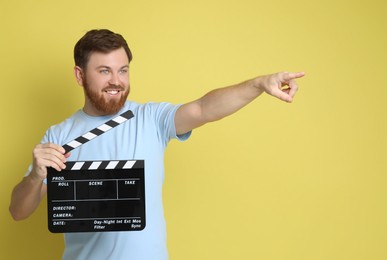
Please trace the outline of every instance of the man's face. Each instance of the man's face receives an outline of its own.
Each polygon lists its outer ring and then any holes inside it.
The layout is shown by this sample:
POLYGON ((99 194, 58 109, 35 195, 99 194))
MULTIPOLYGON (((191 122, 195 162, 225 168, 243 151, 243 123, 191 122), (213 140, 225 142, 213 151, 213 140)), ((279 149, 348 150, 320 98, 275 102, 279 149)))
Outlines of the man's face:
POLYGON ((85 70, 81 72, 82 76, 81 85, 83 85, 85 94, 85 105, 84 109, 86 113, 96 116, 115 114, 121 109, 125 102, 130 91, 129 76, 129 63, 128 58, 124 49, 121 48, 106 54, 104 53, 95 52, 91 54, 89 61, 85 70))

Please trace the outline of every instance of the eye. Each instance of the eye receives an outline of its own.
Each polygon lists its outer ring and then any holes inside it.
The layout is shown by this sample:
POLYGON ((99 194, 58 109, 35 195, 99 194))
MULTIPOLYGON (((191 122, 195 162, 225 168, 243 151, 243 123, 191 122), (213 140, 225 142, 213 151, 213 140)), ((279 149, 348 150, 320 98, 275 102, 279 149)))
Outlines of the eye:
POLYGON ((129 71, 126 69, 121 69, 120 72, 120 74, 125 74, 129 71))
POLYGON ((101 74, 105 74, 105 75, 109 74, 109 70, 107 69, 102 69, 99 71, 101 74))

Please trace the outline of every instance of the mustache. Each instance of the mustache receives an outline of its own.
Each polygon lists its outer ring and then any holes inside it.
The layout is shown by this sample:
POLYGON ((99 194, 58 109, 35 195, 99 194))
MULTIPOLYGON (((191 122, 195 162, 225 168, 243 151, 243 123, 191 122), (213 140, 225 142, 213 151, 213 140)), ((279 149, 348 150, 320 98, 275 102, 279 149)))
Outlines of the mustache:
POLYGON ((111 85, 102 89, 103 91, 116 90, 121 91, 125 91, 125 88, 119 85, 111 85))

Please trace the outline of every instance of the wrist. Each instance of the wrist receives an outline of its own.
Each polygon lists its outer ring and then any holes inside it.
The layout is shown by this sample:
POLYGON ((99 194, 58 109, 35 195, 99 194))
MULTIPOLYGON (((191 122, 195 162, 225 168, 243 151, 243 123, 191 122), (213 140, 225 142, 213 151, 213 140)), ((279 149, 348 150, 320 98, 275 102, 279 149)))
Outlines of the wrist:
POLYGON ((263 76, 258 77, 254 78, 251 80, 251 84, 259 93, 259 94, 263 93, 265 90, 263 80, 263 76))
POLYGON ((33 184, 41 184, 45 178, 44 178, 39 175, 33 170, 27 177, 28 179, 29 177, 30 182, 33 184))

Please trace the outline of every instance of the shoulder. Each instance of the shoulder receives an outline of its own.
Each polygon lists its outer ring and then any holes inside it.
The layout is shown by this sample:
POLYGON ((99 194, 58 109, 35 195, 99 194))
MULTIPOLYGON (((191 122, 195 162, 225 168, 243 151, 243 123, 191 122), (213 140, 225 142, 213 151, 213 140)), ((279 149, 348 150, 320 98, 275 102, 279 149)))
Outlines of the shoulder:
POLYGON ((48 131, 53 132, 61 131, 66 129, 70 127, 76 123, 77 122, 81 120, 81 110, 79 110, 69 117, 65 119, 61 122, 57 124, 52 125, 48 130, 48 131))
POLYGON ((82 117, 82 112, 83 111, 79 110, 72 115, 61 122, 57 124, 52 125, 46 132, 43 142, 51 142, 55 143, 60 144, 65 140, 68 139, 68 134, 73 133, 77 132, 77 128, 78 128, 82 125, 81 122, 85 122, 84 121, 82 117))
POLYGON ((176 105, 168 102, 151 102, 141 103, 143 104, 132 102, 127 102, 130 103, 129 109, 131 109, 136 112, 139 113, 149 114, 162 112, 164 111, 168 111, 177 109, 180 105, 176 105))

